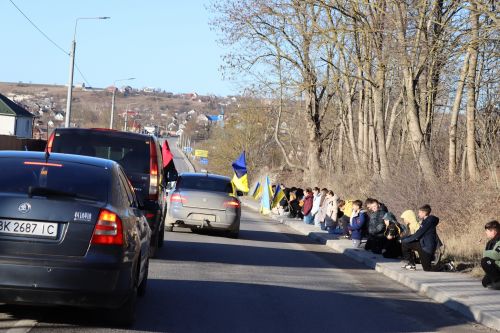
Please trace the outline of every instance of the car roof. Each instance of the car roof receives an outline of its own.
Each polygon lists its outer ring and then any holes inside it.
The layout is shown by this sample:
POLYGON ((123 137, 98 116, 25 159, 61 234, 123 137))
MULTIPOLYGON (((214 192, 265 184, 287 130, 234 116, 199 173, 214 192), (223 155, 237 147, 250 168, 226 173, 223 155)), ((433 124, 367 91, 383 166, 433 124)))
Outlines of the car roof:
POLYGON ((220 180, 231 181, 231 180, 229 177, 221 175, 216 174, 204 173, 182 172, 179 176, 182 177, 206 177, 212 179, 216 179, 220 180))
POLYGON ((63 154, 59 153, 50 153, 48 159, 46 159, 46 152, 22 151, 0 151, 0 158, 22 158, 47 161, 48 162, 54 161, 61 162, 70 162, 89 165, 105 168, 112 168, 119 163, 110 160, 96 157, 92 157, 83 155, 63 154))
POLYGON ((58 128, 55 130, 59 133, 75 132, 79 134, 89 134, 98 133, 107 135, 112 136, 132 138, 143 140, 146 139, 155 138, 155 135, 146 134, 142 134, 131 132, 127 132, 104 128, 58 128))

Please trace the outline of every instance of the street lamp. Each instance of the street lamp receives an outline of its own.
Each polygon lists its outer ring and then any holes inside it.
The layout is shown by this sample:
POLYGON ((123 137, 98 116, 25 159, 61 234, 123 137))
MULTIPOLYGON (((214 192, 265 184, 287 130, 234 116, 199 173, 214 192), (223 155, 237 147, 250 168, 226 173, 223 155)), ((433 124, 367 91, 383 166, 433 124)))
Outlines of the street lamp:
POLYGON ((71 106, 72 100, 73 77, 74 69, 74 63, 76 43, 76 37, 77 25, 79 20, 103 20, 110 19, 110 17, 81 17, 76 19, 75 23, 74 34, 70 54, 70 62, 69 79, 67 95, 66 115, 65 120, 65 127, 70 127, 71 106))
POLYGON ((124 81, 135 80, 135 78, 131 77, 132 78, 128 78, 116 80, 113 83, 113 92, 112 96, 111 113, 109 129, 113 129, 114 114, 115 104, 116 86, 116 82, 124 81))

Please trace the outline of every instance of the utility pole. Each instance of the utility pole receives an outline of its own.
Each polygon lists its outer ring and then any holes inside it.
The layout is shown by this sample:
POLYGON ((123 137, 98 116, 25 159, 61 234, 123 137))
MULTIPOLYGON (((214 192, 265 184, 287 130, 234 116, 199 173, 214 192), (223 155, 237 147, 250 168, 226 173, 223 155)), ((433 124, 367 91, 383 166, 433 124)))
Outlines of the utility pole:
POLYGON ((110 17, 80 17, 75 20, 74 34, 70 52, 69 57, 70 55, 70 63, 69 78, 67 96, 66 110, 65 121, 65 126, 66 128, 70 127, 71 114, 72 100, 73 78, 74 74, 74 62, 75 58, 76 40, 77 25, 79 20, 103 20, 110 19, 110 17))

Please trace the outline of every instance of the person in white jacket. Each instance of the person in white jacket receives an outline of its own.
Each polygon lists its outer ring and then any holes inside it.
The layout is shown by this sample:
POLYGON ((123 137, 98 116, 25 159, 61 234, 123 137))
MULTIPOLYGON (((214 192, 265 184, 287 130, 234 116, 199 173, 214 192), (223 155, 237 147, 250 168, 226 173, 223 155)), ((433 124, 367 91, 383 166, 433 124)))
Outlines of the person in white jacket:
POLYGON ((313 203, 311 211, 312 217, 313 215, 314 223, 315 225, 319 226, 319 222, 318 225, 316 221, 316 216, 319 211, 320 207, 321 199, 321 195, 320 190, 318 187, 314 187, 312 191, 313 193, 313 203))
POLYGON ((326 199, 328 190, 329 189, 323 188, 320 193, 320 199, 319 208, 318 212, 314 215, 314 221, 316 226, 320 226, 324 231, 324 220, 326 215, 327 201, 326 199))
POLYGON ((337 218, 338 214, 338 204, 339 198, 333 191, 329 191, 328 194, 328 203, 326 211, 325 222, 325 227, 328 232, 329 233, 333 234, 338 224, 337 218))

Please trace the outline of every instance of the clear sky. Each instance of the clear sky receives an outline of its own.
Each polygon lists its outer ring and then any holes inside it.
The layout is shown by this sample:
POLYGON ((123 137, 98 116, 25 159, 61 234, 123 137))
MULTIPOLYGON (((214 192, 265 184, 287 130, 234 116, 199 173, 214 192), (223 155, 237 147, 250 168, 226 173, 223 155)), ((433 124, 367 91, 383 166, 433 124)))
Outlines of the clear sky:
MULTIPOLYGON (((216 42, 217 34, 209 29, 210 12, 206 8, 209 0, 46 0, 12 0, 16 5, 47 35, 66 51, 70 49, 76 18, 81 17, 110 16, 111 20, 79 20, 76 37, 76 63, 89 83, 95 87, 105 87, 113 84, 115 80, 132 77, 137 79, 127 83, 136 88, 149 87, 159 88, 176 93, 181 92, 196 92, 200 94, 210 94, 225 95, 238 93, 236 84, 223 80, 219 68, 222 64, 221 56, 224 51, 216 42)), ((1 40, 0 63, 0 82, 25 82, 55 84, 66 84, 69 76, 69 57, 43 37, 8 0, 0 0, 0 32, 1 40)), ((75 70, 74 84, 84 82, 83 77, 75 70)))

